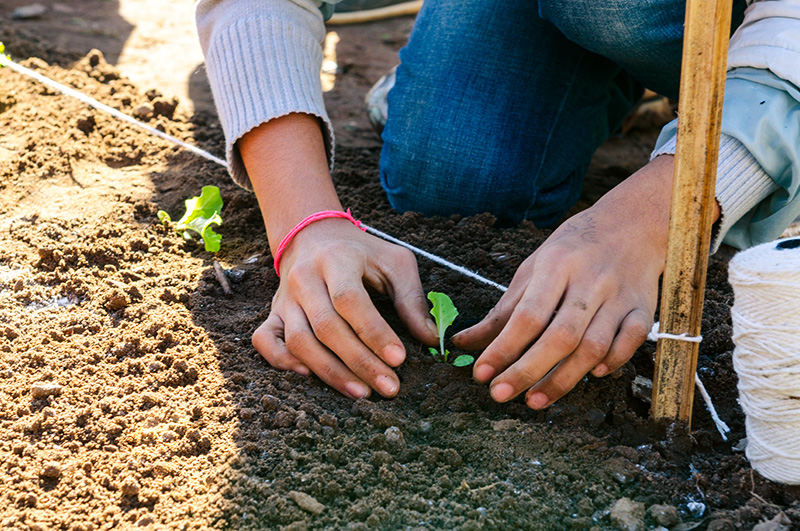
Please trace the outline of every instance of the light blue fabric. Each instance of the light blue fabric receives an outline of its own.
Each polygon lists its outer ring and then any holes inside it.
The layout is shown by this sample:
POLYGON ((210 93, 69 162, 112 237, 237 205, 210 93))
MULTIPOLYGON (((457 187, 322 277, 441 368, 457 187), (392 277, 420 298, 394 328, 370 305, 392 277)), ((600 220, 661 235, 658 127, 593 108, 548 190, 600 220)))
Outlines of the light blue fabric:
MULTIPOLYGON (((800 213, 800 90, 793 84, 779 78, 767 70, 748 68, 740 68, 728 72, 723 110, 722 132, 736 139, 744 145, 779 188, 759 203, 733 225, 724 238, 723 243, 742 249, 777 238, 782 232, 800 213)), ((676 136, 677 120, 664 127, 656 145, 657 150, 676 136)))

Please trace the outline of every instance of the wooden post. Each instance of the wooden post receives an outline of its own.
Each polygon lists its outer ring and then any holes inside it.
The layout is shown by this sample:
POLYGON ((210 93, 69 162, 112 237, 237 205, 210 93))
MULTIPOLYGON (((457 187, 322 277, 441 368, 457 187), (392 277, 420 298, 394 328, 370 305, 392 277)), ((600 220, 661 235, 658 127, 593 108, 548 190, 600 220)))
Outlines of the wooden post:
MULTIPOLYGON (((701 322, 711 228, 723 98, 731 15, 731 0, 687 0, 678 117, 678 129, 666 270, 663 278, 660 317, 660 331, 677 335, 686 333, 690 336, 700 336, 701 322)), ((690 426, 695 383, 695 374, 699 344, 673 339, 660 339, 657 346, 651 415, 655 421, 690 426)))

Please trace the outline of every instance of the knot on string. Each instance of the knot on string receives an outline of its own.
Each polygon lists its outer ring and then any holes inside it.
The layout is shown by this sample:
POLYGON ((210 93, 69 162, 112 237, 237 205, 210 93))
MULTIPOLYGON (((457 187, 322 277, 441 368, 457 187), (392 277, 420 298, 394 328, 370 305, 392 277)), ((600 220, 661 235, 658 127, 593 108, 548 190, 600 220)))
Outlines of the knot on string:
POLYGON ((687 333, 677 334, 672 334, 664 332, 659 332, 660 322, 656 321, 647 336, 647 339, 654 342, 660 339, 669 339, 678 340, 695 343, 699 343, 703 340, 702 335, 696 336, 691 336, 687 333))
MULTIPOLYGON (((730 431, 729 427, 719 416, 716 410, 711 397, 705 388, 704 384, 695 371, 694 377, 696 386, 702 397, 712 419, 723 440, 727 441, 727 435, 730 431)), ((648 334, 647 339, 655 342, 661 339, 669 339, 678 340, 695 343, 699 343, 703 340, 702 335, 698 336, 689 336, 688 333, 676 334, 665 333, 659 332, 660 322, 654 322, 650 332, 648 334)))

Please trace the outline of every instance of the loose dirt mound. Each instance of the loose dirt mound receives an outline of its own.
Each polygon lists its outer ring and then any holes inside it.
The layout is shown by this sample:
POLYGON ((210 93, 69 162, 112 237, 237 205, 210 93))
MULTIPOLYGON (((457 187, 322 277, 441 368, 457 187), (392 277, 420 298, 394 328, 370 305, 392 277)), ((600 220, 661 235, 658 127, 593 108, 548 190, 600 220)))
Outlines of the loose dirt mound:
MULTIPOLYGON (((647 436, 647 403, 633 394, 633 378, 652 375, 653 344, 644 345, 634 360, 611 378, 588 378, 556 406, 537 414, 518 402, 497 406, 466 370, 434 363, 408 334, 402 334, 410 359, 398 370, 403 384, 397 399, 349 401, 315 379, 274 371, 253 351, 248 337, 264 319, 277 284, 254 197, 232 185, 223 170, 5 69, 0 72, 0 418, 0 526, 12 529, 270 529, 610 529, 619 524, 608 512, 621 497, 677 508, 683 527, 657 510, 649 511, 645 522, 677 529, 746 529, 783 511, 795 526, 800 526, 799 492, 763 480, 718 436, 702 404, 697 402, 693 437, 665 443, 647 436), (211 255, 156 222, 159 207, 180 216, 183 199, 197 194, 206 183, 220 186, 225 203, 222 248, 217 258, 230 273, 234 294, 226 299, 214 275, 211 255)), ((392 213, 377 181, 377 147, 338 149, 336 183, 345 204, 367 223, 503 283, 546 235, 528 223, 517 229, 496 229, 491 216, 437 219, 392 213)), ((126 81, 96 53, 67 70, 33 59, 27 64, 174 135, 218 152, 223 141, 214 117, 184 115, 155 91, 143 92, 126 81)), ((722 260, 711 264, 699 370, 723 417, 733 427, 732 444, 745 437, 731 363, 730 292, 722 260)), ((421 260, 423 287, 451 293, 462 312, 455 325, 463 328, 489 310, 500 293, 421 260)), ((591 173, 596 182, 620 177, 642 162, 653 131, 607 144, 591 173)), ((396 330, 402 329, 387 300, 377 301, 396 330)))

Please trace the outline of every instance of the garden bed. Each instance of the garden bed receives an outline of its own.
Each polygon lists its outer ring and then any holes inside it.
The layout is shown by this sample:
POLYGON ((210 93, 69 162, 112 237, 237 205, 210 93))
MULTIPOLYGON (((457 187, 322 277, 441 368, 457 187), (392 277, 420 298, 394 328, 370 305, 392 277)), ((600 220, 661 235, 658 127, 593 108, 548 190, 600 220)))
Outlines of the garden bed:
MULTIPOLYGON (((402 327, 387 300, 376 301, 407 347, 408 361, 397 370, 402 383, 397 398, 350 401, 316 379, 273 370, 253 349, 248 338, 267 315, 277 284, 255 196, 233 185, 223 169, 8 70, 0 70, 0 495, 0 527, 15 529, 109 529, 136 525, 156 529, 613 529, 621 524, 608 513, 622 497, 642 502, 644 509, 663 504, 676 508, 682 524, 672 522, 669 529, 748 529, 783 512, 794 527, 800 526, 800 490, 763 480, 733 447, 746 435, 731 362, 730 292, 724 258, 711 258, 698 370, 722 417, 733 428, 728 442, 722 441, 701 401, 696 401, 692 436, 664 442, 652 436, 648 427, 648 404, 632 386, 635 376, 652 377, 654 343, 642 345, 633 361, 606 379, 587 378, 557 404, 542 412, 531 411, 519 400, 501 406, 490 400, 487 388, 472 381, 470 370, 439 364, 402 327), (183 201, 208 184, 219 186, 225 203, 222 248, 215 257, 157 223, 159 208, 180 217, 183 201), (213 272, 214 257, 229 271, 234 294, 226 297, 213 272)), ((490 215, 436 219, 392 212, 377 180, 378 142, 367 129, 350 128, 337 149, 336 185, 344 203, 367 224, 507 285, 516 267, 548 236, 528 222, 511 229, 496 228, 490 215)), ((99 56, 91 54, 66 68, 31 59, 25 64, 168 132, 220 155, 223 144, 220 124, 212 114, 187 115, 150 87, 135 87, 99 56)), ((658 128, 649 127, 609 141, 598 154, 582 204, 644 162, 658 128)), ((423 288, 450 293, 461 312, 453 327, 460 330, 486 313, 501 293, 420 258, 423 288)), ((370 80, 354 65, 342 75, 342 90, 329 95, 329 105, 355 109, 370 80)), ((654 526, 672 510, 648 510, 646 525, 654 526)))

